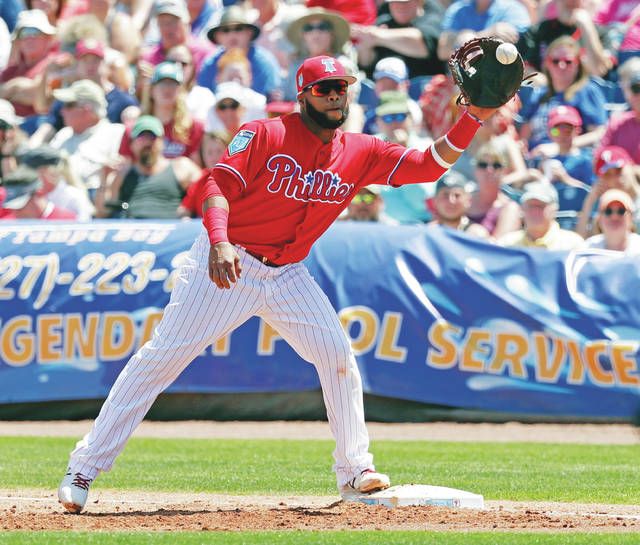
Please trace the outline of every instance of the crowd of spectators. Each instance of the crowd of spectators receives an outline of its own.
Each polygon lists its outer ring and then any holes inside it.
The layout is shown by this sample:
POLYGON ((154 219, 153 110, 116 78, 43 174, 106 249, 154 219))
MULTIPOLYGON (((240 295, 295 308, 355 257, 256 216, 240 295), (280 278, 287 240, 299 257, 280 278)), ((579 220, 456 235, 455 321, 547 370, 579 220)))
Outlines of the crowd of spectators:
POLYGON ((451 171, 436 183, 415 184, 398 189, 381 186, 363 187, 343 214, 342 220, 380 222, 388 224, 425 223, 461 230, 500 245, 554 249, 601 248, 640 254, 640 136, 640 6, 636 0, 4 0, 0 5, 0 219, 55 219, 89 221, 93 218, 199 218, 203 181, 243 122, 296 112, 295 74, 304 57, 334 55, 359 79, 350 89, 351 111, 344 129, 423 150, 452 126, 460 112, 456 105, 457 91, 445 62, 453 50, 472 36, 497 36, 518 46, 532 82, 488 120, 451 171))

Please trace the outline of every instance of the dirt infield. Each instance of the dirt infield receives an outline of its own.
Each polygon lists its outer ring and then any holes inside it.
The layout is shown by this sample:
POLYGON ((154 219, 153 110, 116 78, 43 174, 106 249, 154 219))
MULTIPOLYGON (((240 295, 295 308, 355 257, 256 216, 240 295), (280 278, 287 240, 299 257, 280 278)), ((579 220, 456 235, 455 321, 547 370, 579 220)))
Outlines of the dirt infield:
MULTIPOLYGON (((0 530, 104 530, 156 531, 321 530, 434 530, 640 532, 640 506, 496 501, 487 501, 485 511, 436 507, 405 507, 390 509, 385 507, 341 502, 338 496, 234 496, 207 494, 153 493, 96 489, 92 491, 86 513, 80 516, 63 513, 53 490, 0 490, 0 530)), ((368 425, 373 440, 417 439, 421 440, 524 441, 624 444, 637 444, 637 431, 629 425, 484 424, 373 424, 368 425)), ((225 423, 197 422, 162 423, 145 421, 136 432, 137 437, 259 438, 330 439, 327 423, 309 422, 229 422, 225 423)), ((0 422, 0 435, 35 435, 80 436, 90 428, 90 422, 0 422)))

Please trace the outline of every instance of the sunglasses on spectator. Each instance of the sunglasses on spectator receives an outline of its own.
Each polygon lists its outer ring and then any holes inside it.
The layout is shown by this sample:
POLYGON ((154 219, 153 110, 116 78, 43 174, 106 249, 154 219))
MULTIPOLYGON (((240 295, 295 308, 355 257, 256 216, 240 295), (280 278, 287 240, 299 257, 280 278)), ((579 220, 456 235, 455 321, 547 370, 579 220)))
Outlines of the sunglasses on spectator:
POLYGON ((551 63, 556 66, 560 65, 562 63, 566 64, 566 66, 570 66, 574 64, 578 60, 575 58, 552 58, 554 59, 550 59, 551 63))
POLYGON ((396 113, 394 114, 386 114, 381 116, 381 119, 383 122, 388 124, 394 122, 401 122, 405 121, 408 115, 407 113, 396 113))
POLYGON ((19 34, 19 38, 37 37, 43 34, 40 30, 34 27, 25 27, 20 30, 19 34))
POLYGON ((327 22, 322 22, 315 24, 305 24, 302 29, 304 33, 309 32, 315 30, 330 32, 333 28, 331 24, 327 22))
POLYGON ((233 26, 229 26, 223 27, 218 29, 217 32, 226 33, 236 32, 240 32, 244 30, 249 27, 242 25, 235 25, 233 26))
POLYGON ((3 120, 0 120, 0 130, 4 130, 4 131, 8 130, 12 128, 12 125, 3 120))
POLYGON ((630 86, 630 89, 633 94, 640 94, 640 83, 635 83, 630 86))
POLYGON ((188 61, 173 59, 167 59, 167 62, 172 62, 172 63, 181 65, 183 68, 189 66, 191 63, 188 61))
POLYGON ((619 208, 621 207, 615 208, 608 207, 604 209, 603 214, 608 217, 612 216, 613 215, 624 216, 627 212, 628 211, 624 208, 619 208))
POLYGON ((64 109, 70 109, 74 108, 78 106, 78 102, 74 101, 70 101, 72 102, 63 102, 62 107, 64 109))
POLYGON ((315 97, 321 97, 328 96, 333 91, 342 96, 346 94, 348 87, 348 83, 344 80, 326 80, 314 84, 306 88, 311 91, 311 95, 315 97))
POLYGON ((370 194, 356 194, 352 200, 353 204, 373 204, 376 199, 376 195, 370 194))
POLYGON ((499 162, 495 162, 477 161, 476 166, 481 169, 486 169, 490 167, 490 165, 493 169, 497 170, 503 168, 504 166, 503 164, 499 162))
POLYGON ((223 102, 217 105, 217 109, 221 110, 225 110, 229 109, 234 110, 239 108, 240 104, 236 101, 231 101, 229 102, 223 102))

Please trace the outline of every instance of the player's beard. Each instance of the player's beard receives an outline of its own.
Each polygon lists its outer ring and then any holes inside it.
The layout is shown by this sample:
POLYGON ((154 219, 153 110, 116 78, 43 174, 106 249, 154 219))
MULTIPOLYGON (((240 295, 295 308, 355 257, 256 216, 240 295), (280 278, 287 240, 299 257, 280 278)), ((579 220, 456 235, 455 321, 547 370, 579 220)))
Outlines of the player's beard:
POLYGON ((307 114, 316 124, 325 129, 336 129, 343 125, 347 118, 349 113, 348 102, 341 111, 342 114, 340 118, 336 120, 330 118, 324 113, 314 108, 309 101, 306 101, 306 110, 307 114))

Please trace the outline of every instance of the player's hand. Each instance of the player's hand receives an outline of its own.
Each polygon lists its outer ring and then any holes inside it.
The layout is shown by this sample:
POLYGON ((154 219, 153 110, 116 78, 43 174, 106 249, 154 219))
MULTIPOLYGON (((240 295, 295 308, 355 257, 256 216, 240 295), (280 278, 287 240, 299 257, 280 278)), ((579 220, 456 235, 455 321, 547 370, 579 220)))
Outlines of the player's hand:
POLYGON ((231 284, 235 283, 241 275, 240 259, 234 246, 228 242, 220 242, 210 247, 208 264, 209 276, 218 288, 225 289, 231 288, 231 284))

